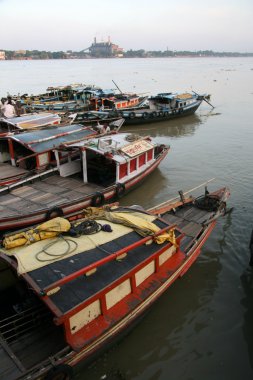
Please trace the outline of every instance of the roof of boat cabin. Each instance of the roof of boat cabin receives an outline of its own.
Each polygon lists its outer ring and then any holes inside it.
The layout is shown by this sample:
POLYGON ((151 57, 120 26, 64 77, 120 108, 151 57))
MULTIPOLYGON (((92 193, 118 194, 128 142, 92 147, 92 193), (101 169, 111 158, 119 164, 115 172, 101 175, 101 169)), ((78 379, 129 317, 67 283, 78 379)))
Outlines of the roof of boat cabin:
MULTIPOLYGON (((48 128, 31 132, 8 136, 8 139, 11 139, 27 147, 32 151, 36 153, 39 153, 50 150, 62 144, 81 139, 94 135, 96 133, 93 129, 77 124, 73 124, 67 126, 48 128)), ((3 137, 2 139, 7 139, 3 137)))
POLYGON ((59 120, 60 122, 61 117, 57 114, 45 112, 41 113, 31 114, 26 114, 19 117, 15 117, 7 119, 3 118, 1 118, 1 122, 5 122, 6 124, 10 124, 15 126, 18 128, 24 129, 27 127, 34 127, 42 125, 44 125, 49 122, 57 121, 59 120))
POLYGON ((110 135, 97 138, 93 138, 88 141, 82 141, 67 145, 70 148, 83 147, 84 145, 87 149, 103 155, 105 154, 105 152, 113 154, 113 160, 122 163, 127 162, 131 158, 135 157, 153 148, 157 145, 156 142, 149 140, 140 136, 136 136, 137 140, 131 140, 132 133, 119 133, 110 135))
POLYGON ((189 99, 196 96, 194 95, 196 94, 186 93, 179 93, 181 94, 175 93, 159 93, 155 96, 150 96, 152 97, 148 98, 152 100, 161 98, 166 99, 172 100, 173 99, 179 100, 182 99, 189 99))

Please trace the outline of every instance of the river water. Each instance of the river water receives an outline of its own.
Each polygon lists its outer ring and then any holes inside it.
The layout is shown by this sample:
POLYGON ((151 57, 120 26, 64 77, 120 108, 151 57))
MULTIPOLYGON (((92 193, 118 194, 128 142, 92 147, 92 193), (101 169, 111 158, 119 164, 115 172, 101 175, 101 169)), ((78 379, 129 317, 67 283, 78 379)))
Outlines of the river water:
POLYGON ((0 95, 44 92, 48 86, 76 83, 96 84, 106 88, 113 88, 112 79, 124 91, 153 94, 172 91, 177 92, 193 90, 199 93, 211 94, 211 103, 215 106, 214 110, 204 102, 194 116, 140 127, 136 126, 128 129, 136 133, 156 137, 159 142, 171 145, 171 151, 158 169, 144 182, 142 186, 123 198, 122 204, 141 204, 145 207, 150 207, 176 195, 178 190, 188 190, 211 178, 216 178, 209 186, 209 190, 228 185, 232 191, 229 206, 234 208, 232 212, 221 219, 205 245, 199 258, 183 278, 174 283, 152 308, 139 325, 127 336, 89 367, 79 366, 74 379, 145 380, 239 380, 249 380, 253 378, 253 271, 249 267, 249 242, 253 221, 253 58, 175 58, 171 59, 139 59, 28 61, 0 61, 0 95))

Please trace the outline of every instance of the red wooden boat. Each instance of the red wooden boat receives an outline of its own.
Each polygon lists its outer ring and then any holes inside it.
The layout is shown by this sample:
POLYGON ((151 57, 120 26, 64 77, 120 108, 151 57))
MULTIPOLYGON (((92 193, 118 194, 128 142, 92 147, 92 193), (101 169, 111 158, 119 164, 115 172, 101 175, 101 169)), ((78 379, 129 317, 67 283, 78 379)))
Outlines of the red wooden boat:
POLYGON ((63 146, 54 151, 57 167, 48 170, 0 189, 0 231, 19 228, 42 222, 55 216, 69 215, 91 205, 95 206, 114 201, 137 186, 157 167, 167 154, 170 148, 151 140, 150 138, 126 133, 119 133, 103 137, 86 140, 63 146))
POLYGON ((21 235, 23 246, 7 249, 13 242, 17 245, 18 236, 6 236, 2 243, 6 246, 0 250, 1 279, 0 298, 1 303, 0 320, 0 378, 11 380, 18 379, 71 379, 72 367, 80 361, 90 361, 136 322, 144 313, 177 278, 183 276, 197 258, 203 245, 214 228, 217 218, 225 212, 229 189, 223 188, 210 194, 206 191, 201 198, 185 198, 181 192, 181 198, 173 202, 167 202, 147 212, 140 207, 114 207, 87 209, 85 219, 73 220, 79 216, 73 216, 66 235, 32 243, 33 238, 52 229, 56 230, 58 218, 51 220, 51 228, 45 225, 21 235))

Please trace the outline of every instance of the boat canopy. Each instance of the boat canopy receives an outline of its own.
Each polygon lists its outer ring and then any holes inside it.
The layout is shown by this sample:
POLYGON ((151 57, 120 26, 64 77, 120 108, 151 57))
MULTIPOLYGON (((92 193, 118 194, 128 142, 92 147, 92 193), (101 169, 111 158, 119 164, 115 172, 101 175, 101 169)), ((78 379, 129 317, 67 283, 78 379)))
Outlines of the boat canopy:
POLYGON ((0 120, 2 125, 6 123, 6 127, 11 126, 9 127, 20 129, 25 129, 34 128, 42 126, 55 124, 59 124, 61 120, 61 118, 58 114, 50 113, 44 112, 46 113, 34 114, 26 114, 19 117, 10 118, 10 119, 1 118, 0 120))
MULTIPOLYGON (((53 128, 49 128, 42 130, 15 135, 9 135, 8 138, 20 144, 24 146, 30 150, 35 153, 39 153, 51 150, 61 144, 65 144, 71 141, 74 141, 86 138, 95 135, 97 132, 92 129, 88 127, 84 127, 78 124, 68 125, 68 126, 53 128)), ((2 137, 0 140, 6 140, 8 137, 2 137)))

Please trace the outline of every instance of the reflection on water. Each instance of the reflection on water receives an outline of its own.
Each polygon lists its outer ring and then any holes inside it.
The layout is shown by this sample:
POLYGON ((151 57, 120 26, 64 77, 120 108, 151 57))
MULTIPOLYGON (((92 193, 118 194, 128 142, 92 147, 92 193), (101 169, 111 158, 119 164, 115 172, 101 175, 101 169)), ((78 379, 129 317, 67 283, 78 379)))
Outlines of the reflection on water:
POLYGON ((138 133, 142 135, 149 135, 152 137, 156 137, 160 136, 161 137, 166 136, 172 138, 178 138, 186 136, 193 135, 202 122, 202 118, 196 114, 176 119, 169 120, 157 123, 150 123, 146 125, 145 124, 138 126, 128 126, 124 127, 124 131, 134 133, 138 133))
POLYGON ((227 212, 223 217, 225 220, 222 225, 222 227, 221 227, 223 232, 222 236, 218 241, 220 249, 220 251, 223 255, 224 251, 224 249, 227 245, 226 243, 227 237, 227 233, 232 225, 232 219, 233 209, 228 207, 227 212))
POLYGON ((155 203, 159 203, 156 200, 159 193, 161 187, 166 191, 169 185, 169 180, 158 167, 154 172, 149 175, 138 188, 132 191, 120 201, 122 205, 126 205, 137 204, 141 205, 146 208, 152 207, 155 203), (145 191, 145 197, 143 196, 145 191))
POLYGON ((253 371, 253 272, 252 268, 251 268, 244 271, 240 278, 244 293, 244 297, 241 299, 241 303, 244 309, 244 314, 242 330, 243 330, 244 337, 248 347, 248 355, 250 366, 253 371))

